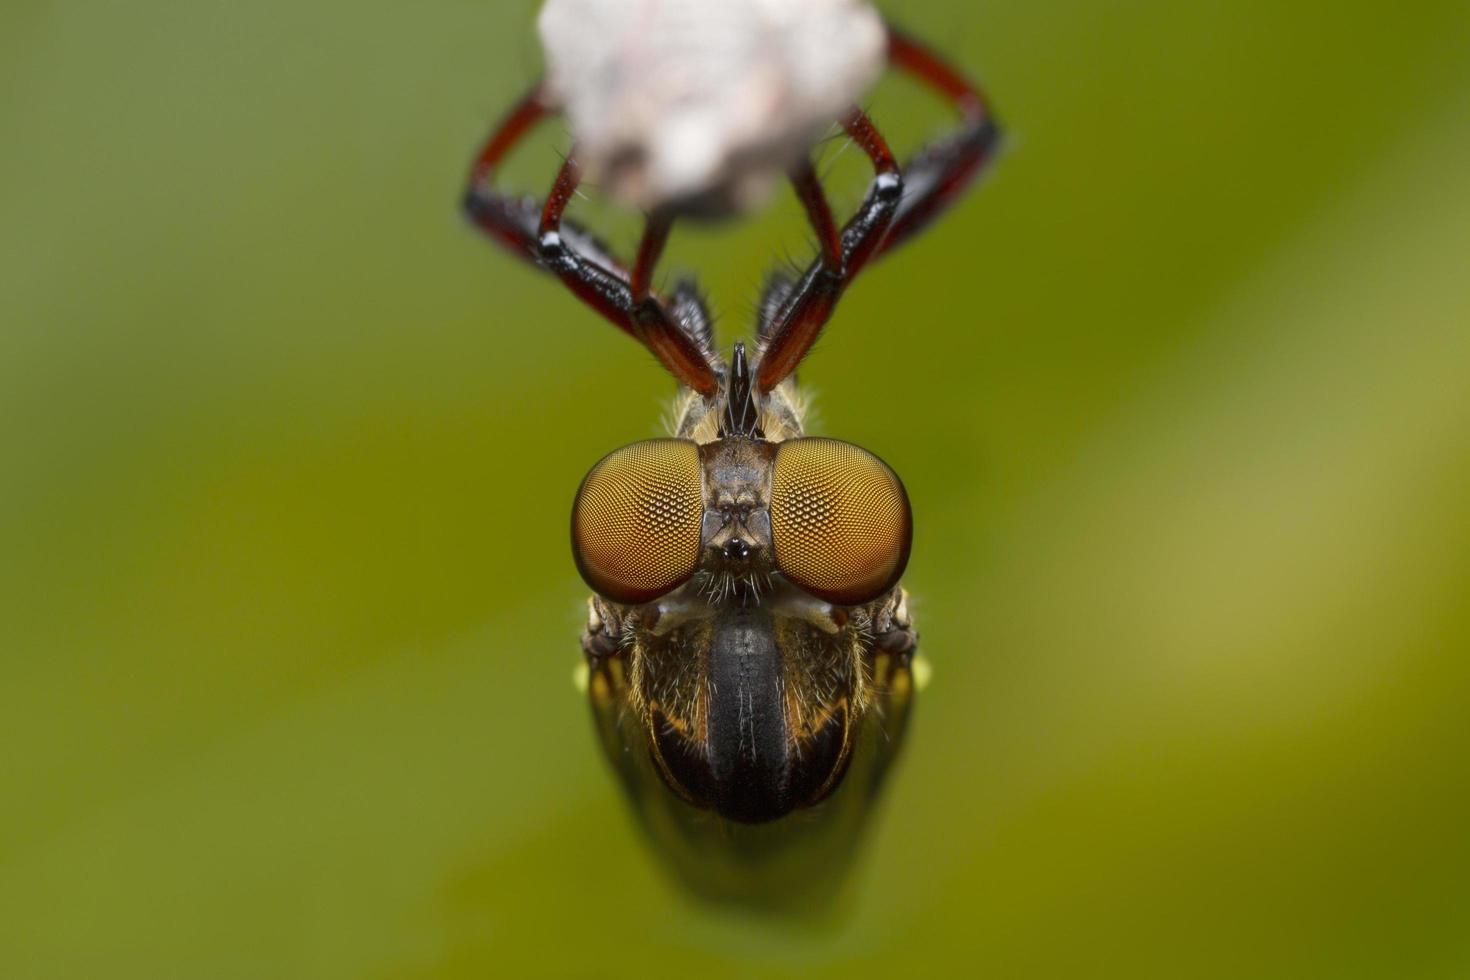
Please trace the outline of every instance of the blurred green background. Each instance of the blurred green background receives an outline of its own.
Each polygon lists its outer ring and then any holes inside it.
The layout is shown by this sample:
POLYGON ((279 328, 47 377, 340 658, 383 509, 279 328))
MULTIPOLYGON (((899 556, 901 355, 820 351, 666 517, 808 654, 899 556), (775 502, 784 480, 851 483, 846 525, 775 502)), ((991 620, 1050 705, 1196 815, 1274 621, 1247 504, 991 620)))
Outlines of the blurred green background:
MULTIPOLYGON (((423 978, 522 976, 1466 977, 1470 970, 1470 13, 1465 2, 895 2, 889 8, 985 81, 1008 125, 1008 152, 958 212, 856 286, 806 370, 823 431, 872 447, 904 474, 920 521, 908 580, 934 674, 854 881, 849 913, 822 928, 727 918, 694 909, 654 864, 626 814, 572 683, 584 593, 566 549, 566 508, 584 469, 608 449, 658 432, 671 387, 647 356, 543 279, 476 238, 455 213, 464 165, 490 123, 537 73, 533 2, 8 2, 0 17, 0 977, 423 978)), ((746 333, 767 262, 810 247, 790 194, 739 227, 678 229, 663 271, 699 270, 728 340, 746 333)), ((905 148, 936 130, 945 114, 906 82, 875 92, 872 115, 905 148)), ((549 182, 564 134, 549 126, 506 175, 538 194, 549 182)), ((862 194, 862 167, 832 144, 834 200, 849 208, 862 194)), ((628 249, 638 222, 592 202, 577 209, 628 249)))

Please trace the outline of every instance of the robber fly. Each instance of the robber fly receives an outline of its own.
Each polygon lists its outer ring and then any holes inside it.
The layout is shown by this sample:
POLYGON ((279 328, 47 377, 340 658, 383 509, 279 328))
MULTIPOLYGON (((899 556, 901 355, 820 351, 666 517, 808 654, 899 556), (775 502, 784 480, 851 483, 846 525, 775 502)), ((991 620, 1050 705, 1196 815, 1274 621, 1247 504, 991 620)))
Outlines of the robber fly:
POLYGON ((871 161, 876 176, 856 214, 839 229, 808 156, 790 168, 790 179, 816 233, 820 252, 801 276, 771 275, 763 295, 754 352, 737 342, 728 363, 716 353, 709 316, 695 289, 687 283, 662 296, 652 289, 653 272, 679 208, 652 211, 631 268, 563 213, 581 178, 574 147, 543 203, 497 190, 492 179, 503 158, 539 120, 560 108, 540 84, 509 112, 475 160, 463 206, 476 228, 559 278, 578 298, 650 350, 682 388, 672 437, 633 443, 596 462, 576 493, 571 522, 573 559, 593 593, 582 643, 597 734, 649 834, 680 875, 705 896, 761 902, 808 895, 838 880, 904 733, 913 697, 912 661, 918 639, 900 579, 909 556, 913 521, 903 483, 879 457, 848 442, 805 435, 794 374, 853 278, 872 261, 913 236, 957 199, 990 156, 999 133, 982 95, 966 78, 913 38, 888 27, 887 60, 949 98, 961 118, 957 128, 900 166, 876 127, 858 107, 849 107, 839 122, 871 161))

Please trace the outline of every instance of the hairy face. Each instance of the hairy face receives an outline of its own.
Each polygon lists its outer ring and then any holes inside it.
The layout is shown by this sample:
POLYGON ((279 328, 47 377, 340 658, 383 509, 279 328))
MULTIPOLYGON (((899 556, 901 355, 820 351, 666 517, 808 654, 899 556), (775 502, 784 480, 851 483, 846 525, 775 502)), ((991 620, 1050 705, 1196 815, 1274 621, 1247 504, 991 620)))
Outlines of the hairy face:
POLYGON ((769 590, 774 564, 770 507, 771 471, 776 446, 768 442, 744 439, 723 440, 700 448, 704 483, 704 510, 701 521, 701 561, 696 585, 712 603, 731 602, 746 604, 758 602, 761 592, 769 590))

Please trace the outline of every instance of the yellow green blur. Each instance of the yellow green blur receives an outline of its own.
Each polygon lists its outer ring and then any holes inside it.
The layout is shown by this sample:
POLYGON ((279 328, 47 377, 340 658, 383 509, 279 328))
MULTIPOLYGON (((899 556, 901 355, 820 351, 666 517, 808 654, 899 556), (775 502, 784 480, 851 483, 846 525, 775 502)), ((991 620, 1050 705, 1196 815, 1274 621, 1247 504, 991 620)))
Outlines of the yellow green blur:
MULTIPOLYGON (((1454 978, 1470 974, 1470 8, 1461 2, 896 2, 907 24, 985 80, 1008 127, 1005 156, 955 215, 863 277, 802 373, 815 398, 816 430, 871 448, 903 475, 918 521, 908 585, 933 673, 853 882, 848 914, 824 925, 723 918, 689 905, 638 839, 572 684, 584 595, 567 547, 568 507, 581 475, 610 448, 657 434, 671 388, 645 352, 462 225, 455 208, 470 150, 537 71, 531 0, 455 3, 15 2, 0 13, 0 977, 37 978, 907 977, 1454 978)), ((747 333, 766 265, 811 250, 798 205, 786 193, 748 224, 676 230, 663 271, 697 270, 720 313, 723 344, 747 333)), ((945 115, 912 84, 884 84, 871 115, 905 149, 943 125, 945 115)), ((506 172, 515 185, 542 193, 565 135, 548 126, 506 172)), ((861 154, 828 144, 834 202, 845 212, 863 192, 861 154)), ((592 201, 574 209, 629 251, 638 222, 592 201)))

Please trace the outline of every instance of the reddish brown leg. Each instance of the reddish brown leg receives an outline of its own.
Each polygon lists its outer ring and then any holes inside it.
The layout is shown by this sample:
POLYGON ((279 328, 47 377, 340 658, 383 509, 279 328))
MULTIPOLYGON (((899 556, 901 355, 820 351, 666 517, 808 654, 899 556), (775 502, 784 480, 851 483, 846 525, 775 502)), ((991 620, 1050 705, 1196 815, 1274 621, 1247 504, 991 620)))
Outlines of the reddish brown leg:
POLYGON ((867 117, 854 108, 843 124, 851 137, 871 157, 877 176, 861 208, 843 229, 839 238, 841 263, 835 263, 829 235, 830 209, 809 166, 792 174, 798 193, 822 245, 822 254, 767 314, 769 321, 762 324, 763 351, 756 378, 758 391, 767 392, 791 375, 810 350, 846 288, 868 262, 909 239, 953 204, 987 160, 999 135, 983 95, 963 75, 915 39, 890 26, 889 31, 889 63, 915 76, 951 100, 963 119, 959 129, 920 151, 900 172, 885 141, 867 117))
MULTIPOLYGON (((766 341, 756 375, 756 389, 764 395, 790 376, 812 347, 848 284, 875 253, 882 240, 902 196, 903 182, 889 147, 865 114, 854 106, 843 123, 850 136, 871 157, 876 174, 863 204, 837 237, 840 250, 835 262, 824 253, 803 275, 780 308, 777 321, 761 332, 766 341)), ((821 238, 821 213, 827 210, 825 199, 812 176, 817 196, 808 197, 799 178, 796 185, 809 212, 821 238)))
POLYGON ((627 274, 620 263, 604 250, 593 260, 564 243, 562 235, 566 227, 563 216, 580 182, 580 170, 573 156, 568 156, 559 170, 541 210, 534 235, 526 244, 540 265, 560 278, 572 293, 634 339, 642 340, 628 315, 626 302, 621 304, 616 299, 618 285, 626 286, 627 274))
POLYGON ((548 111, 537 88, 512 109, 486 143, 472 168, 464 208, 477 227, 517 254, 555 274, 578 297, 611 322, 647 346, 680 382, 709 398, 719 391, 714 358, 694 336, 682 329, 651 289, 652 272, 669 233, 669 218, 664 215, 651 217, 631 280, 624 268, 597 239, 562 217, 581 179, 575 157, 567 157, 543 206, 538 207, 531 198, 503 195, 488 183, 503 158, 548 111))
POLYGON ((491 180, 503 159, 541 120, 551 113, 551 107, 547 104, 542 86, 539 82, 509 110, 505 117, 489 137, 478 154, 469 176, 469 186, 475 186, 491 180))
POLYGON ((538 230, 540 236, 559 232, 563 224, 565 211, 581 182, 581 170, 574 156, 569 154, 564 160, 544 203, 538 230))
POLYGON ((494 240, 522 258, 533 261, 534 238, 531 234, 533 216, 536 210, 529 198, 504 196, 489 189, 490 183, 505 157, 551 110, 545 101, 542 86, 538 83, 510 109, 489 136, 476 156, 468 175, 464 208, 476 225, 494 240))
POLYGON ((840 273, 842 268, 842 252, 840 239, 834 217, 819 179, 809 158, 803 160, 791 173, 792 183, 799 199, 817 236, 823 263, 832 273, 840 273))
POLYGON ((963 120, 958 130, 921 150, 904 168, 906 193, 879 252, 883 255, 915 234, 955 203, 988 160, 1000 135, 984 94, 960 72, 917 39, 889 25, 889 63, 929 85, 951 101, 963 120))
POLYGON ((658 211, 648 217, 630 281, 630 287, 635 302, 641 302, 650 296, 653 272, 665 248, 672 225, 672 215, 664 211, 658 211))
MULTIPOLYGON (((468 176, 463 208, 478 229, 522 259, 536 264, 543 207, 528 196, 506 194, 493 187, 493 180, 503 160, 538 124, 555 110, 546 102, 542 86, 538 83, 507 112, 477 154, 468 176)), ((601 264, 618 267, 605 246, 589 233, 569 223, 561 230, 578 251, 601 264)))
POLYGON ((543 210, 538 231, 538 254, 541 265, 558 276, 571 291, 600 314, 644 343, 680 382, 709 398, 718 392, 718 378, 710 357, 697 342, 679 327, 662 302, 649 288, 653 265, 661 253, 669 231, 669 216, 661 214, 650 218, 631 280, 620 264, 606 264, 579 254, 563 234, 563 213, 579 183, 580 172, 574 158, 569 156, 558 174, 543 210))
MULTIPOLYGON (((895 157, 884 139, 867 115, 854 107, 842 124, 856 144, 868 155, 874 166, 875 174, 870 197, 883 198, 891 194, 896 204, 901 198, 906 180, 900 173, 895 157)), ((861 209, 843 230, 844 257, 847 265, 846 275, 849 280, 855 277, 883 243, 893 213, 893 209, 885 209, 871 216, 865 215, 865 209, 861 209)))
POLYGON ((989 114, 987 101, 983 93, 967 79, 921 41, 889 23, 888 28, 888 57, 891 64, 904 70, 925 82, 952 100, 964 116, 976 118, 989 114))

